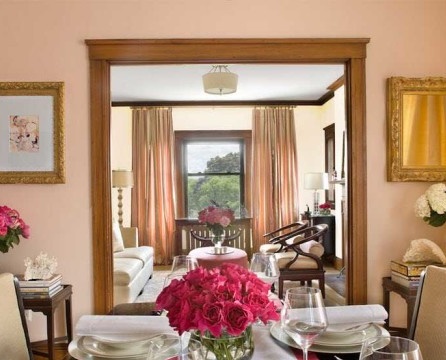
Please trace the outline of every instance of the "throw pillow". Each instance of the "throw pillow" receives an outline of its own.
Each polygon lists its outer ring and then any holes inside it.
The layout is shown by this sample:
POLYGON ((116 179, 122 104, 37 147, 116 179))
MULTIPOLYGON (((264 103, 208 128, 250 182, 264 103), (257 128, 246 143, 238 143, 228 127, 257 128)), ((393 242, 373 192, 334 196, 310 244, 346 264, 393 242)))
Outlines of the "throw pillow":
POLYGON ((113 248, 113 252, 119 252, 124 250, 124 243, 119 224, 116 220, 113 219, 112 224, 112 232, 113 248))

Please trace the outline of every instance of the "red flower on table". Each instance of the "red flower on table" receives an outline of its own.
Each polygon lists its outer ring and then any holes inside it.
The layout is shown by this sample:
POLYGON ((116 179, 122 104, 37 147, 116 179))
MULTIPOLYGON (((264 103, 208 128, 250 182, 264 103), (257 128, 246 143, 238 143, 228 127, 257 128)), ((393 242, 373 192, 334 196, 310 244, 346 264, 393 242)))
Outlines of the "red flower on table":
POLYGON ((269 320, 279 320, 279 315, 274 304, 268 297, 270 286, 262 281, 252 272, 238 265, 230 263, 225 263, 219 267, 208 269, 200 267, 189 272, 179 280, 175 279, 161 292, 156 301, 157 308, 166 310, 170 325, 181 334, 186 331, 197 330, 203 334, 208 330, 213 336, 218 337, 224 332, 236 336, 240 335, 249 326, 259 319, 265 323, 269 320))

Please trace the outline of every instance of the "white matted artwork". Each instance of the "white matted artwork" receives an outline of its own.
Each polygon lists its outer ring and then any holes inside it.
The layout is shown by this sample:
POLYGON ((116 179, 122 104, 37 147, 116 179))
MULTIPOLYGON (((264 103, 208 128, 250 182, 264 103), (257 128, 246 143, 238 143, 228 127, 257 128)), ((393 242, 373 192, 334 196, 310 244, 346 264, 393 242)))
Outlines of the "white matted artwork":
POLYGON ((51 82, 13 83, 0 83, 0 183, 31 183, 38 184, 65 183, 64 144, 63 93, 64 86, 63 82, 51 82))

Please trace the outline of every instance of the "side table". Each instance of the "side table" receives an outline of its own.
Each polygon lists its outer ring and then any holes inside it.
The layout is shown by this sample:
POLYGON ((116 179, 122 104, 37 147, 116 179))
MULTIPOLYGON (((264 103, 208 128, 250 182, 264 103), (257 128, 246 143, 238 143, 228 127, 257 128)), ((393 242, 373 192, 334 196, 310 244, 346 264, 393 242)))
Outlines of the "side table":
POLYGON ((199 265, 209 269, 220 265, 226 262, 232 263, 248 268, 248 261, 247 254, 244 250, 236 248, 228 247, 230 252, 222 254, 212 254, 213 247, 202 247, 191 250, 189 253, 189 256, 194 256, 197 260, 199 265))
POLYGON ((73 338, 72 333, 72 312, 71 305, 72 285, 63 285, 64 288, 51 297, 45 298, 23 298, 23 302, 25 310, 31 310, 34 312, 42 312, 47 318, 47 333, 48 353, 44 353, 33 349, 33 353, 37 355, 48 357, 49 360, 55 360, 54 347, 55 343, 54 328, 54 314, 57 307, 63 302, 65 302, 66 339, 71 342, 73 338))
MULTIPOLYGON (((407 326, 406 331, 407 335, 410 330, 411 323, 415 305, 417 295, 418 287, 412 288, 406 287, 391 280, 391 277, 382 277, 383 297, 383 305, 390 317, 390 292, 394 292, 401 296, 405 300, 407 304, 407 326)), ((387 328, 389 326, 389 317, 386 321, 387 328)))

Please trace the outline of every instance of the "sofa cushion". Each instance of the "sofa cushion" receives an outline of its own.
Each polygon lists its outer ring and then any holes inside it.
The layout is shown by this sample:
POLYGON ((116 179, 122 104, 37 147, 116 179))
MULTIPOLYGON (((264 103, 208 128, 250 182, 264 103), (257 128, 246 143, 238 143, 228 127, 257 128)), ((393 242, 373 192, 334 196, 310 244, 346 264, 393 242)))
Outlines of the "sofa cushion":
POLYGON ((145 246, 138 246, 140 247, 130 248, 126 248, 122 251, 118 252, 114 254, 114 258, 117 259, 125 258, 136 259, 141 260, 145 265, 152 257, 153 259, 154 252, 153 247, 145 246))
POLYGON ((118 258, 114 257, 114 285, 126 285, 130 284, 132 280, 136 277, 143 267, 143 263, 141 260, 129 258, 118 258))
POLYGON ((124 250, 124 243, 119 224, 114 218, 112 221, 112 232, 113 248, 113 252, 119 252, 124 250))

